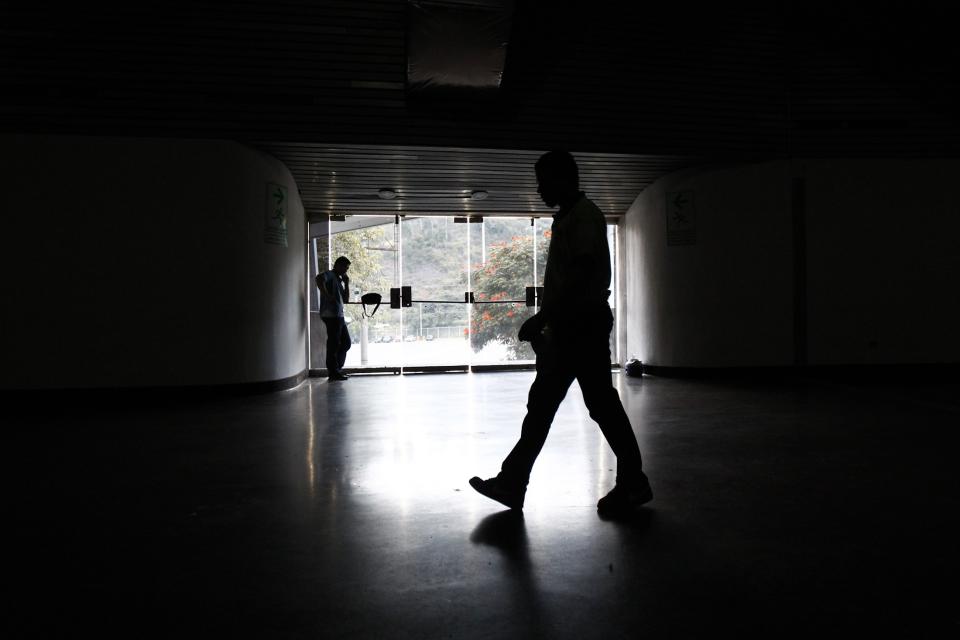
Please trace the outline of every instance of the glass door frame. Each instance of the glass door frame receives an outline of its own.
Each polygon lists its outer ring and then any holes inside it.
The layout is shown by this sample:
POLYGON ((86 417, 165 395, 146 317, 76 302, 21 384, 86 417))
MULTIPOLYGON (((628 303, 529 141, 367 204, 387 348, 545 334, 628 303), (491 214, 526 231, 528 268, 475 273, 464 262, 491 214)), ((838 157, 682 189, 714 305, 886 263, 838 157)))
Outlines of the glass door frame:
MULTIPOLYGON (((473 357, 473 314, 485 305, 510 304, 526 304, 526 300, 476 300, 470 259, 472 254, 470 225, 478 222, 481 226, 481 251, 486 255, 485 219, 529 219, 531 228, 533 282, 529 286, 537 286, 542 278, 539 265, 538 220, 551 218, 551 214, 541 215, 488 215, 482 216, 456 215, 352 214, 345 217, 366 217, 393 218, 397 254, 394 287, 404 287, 404 258, 405 246, 403 228, 406 219, 451 218, 466 225, 466 296, 474 293, 473 299, 455 300, 417 300, 416 283, 412 283, 412 303, 462 304, 466 306, 470 345, 466 363, 410 365, 403 342, 399 363, 384 366, 347 367, 347 371, 367 373, 392 373, 442 371, 485 371, 534 369, 534 360, 509 361, 490 363, 477 363, 473 357)), ((611 258, 611 305, 614 311, 614 327, 611 333, 611 364, 619 368, 621 335, 619 252, 621 217, 607 216, 608 229, 612 230, 609 246, 611 258)), ((311 273, 320 271, 317 237, 308 233, 308 278, 307 287, 312 296, 318 296, 311 273)), ((313 362, 314 348, 308 344, 308 352, 311 356, 308 365, 311 375, 319 375, 323 363, 313 362)), ((312 222, 308 224, 327 224, 327 239, 333 238, 332 223, 337 216, 327 215, 325 221, 312 222)), ((404 341, 405 313, 413 307, 400 307, 400 339, 404 341)), ((382 291, 382 307, 390 308, 390 294, 382 291)), ((310 330, 311 318, 307 317, 308 339, 313 339, 314 331, 310 330)), ((539 298, 535 298, 533 313, 539 312, 539 298)), ((313 297, 307 307, 308 314, 313 310, 313 297)), ((328 247, 328 270, 333 257, 328 247)), ((355 344, 359 347, 360 336, 354 336, 355 344)), ((360 305, 359 300, 352 300, 347 304, 360 305)))

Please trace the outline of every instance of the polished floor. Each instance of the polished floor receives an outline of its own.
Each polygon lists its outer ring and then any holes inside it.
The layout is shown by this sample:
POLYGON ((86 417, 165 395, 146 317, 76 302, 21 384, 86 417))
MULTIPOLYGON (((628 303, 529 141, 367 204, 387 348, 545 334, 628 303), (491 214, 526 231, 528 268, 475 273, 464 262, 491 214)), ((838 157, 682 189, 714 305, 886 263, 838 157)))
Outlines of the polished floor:
POLYGON ((627 522, 599 519, 594 504, 613 482, 615 460, 583 408, 576 385, 564 403, 534 473, 522 516, 505 510, 469 489, 471 475, 492 476, 516 437, 532 372, 499 373, 354 377, 342 384, 313 379, 293 390, 268 395, 159 403, 156 398, 117 406, 59 401, 22 405, 19 417, 6 421, 8 486, 6 583, 13 589, 3 637, 512 638, 602 638, 807 637, 845 633, 850 637, 959 637, 960 616, 957 446, 960 442, 960 385, 890 380, 873 384, 814 381, 720 382, 614 376, 638 437, 656 497, 647 510, 627 522))

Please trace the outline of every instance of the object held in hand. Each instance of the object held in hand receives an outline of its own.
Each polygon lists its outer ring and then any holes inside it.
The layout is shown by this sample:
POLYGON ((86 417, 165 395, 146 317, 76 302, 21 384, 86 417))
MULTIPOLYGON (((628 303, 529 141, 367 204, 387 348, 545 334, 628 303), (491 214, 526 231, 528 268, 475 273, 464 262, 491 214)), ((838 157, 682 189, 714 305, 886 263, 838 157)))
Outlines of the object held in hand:
POLYGON ((523 324, 518 332, 518 340, 528 342, 533 340, 542 332, 543 324, 538 314, 526 320, 523 324))

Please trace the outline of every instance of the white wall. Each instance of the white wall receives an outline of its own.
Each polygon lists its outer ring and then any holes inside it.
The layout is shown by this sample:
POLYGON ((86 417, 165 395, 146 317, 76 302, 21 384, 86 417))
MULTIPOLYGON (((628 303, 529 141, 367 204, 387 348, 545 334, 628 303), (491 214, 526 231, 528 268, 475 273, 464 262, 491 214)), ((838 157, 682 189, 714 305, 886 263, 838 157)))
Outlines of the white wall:
POLYGON ((625 216, 628 354, 649 364, 664 366, 772 366, 790 364, 792 356, 791 224, 782 168, 769 164, 680 173, 665 177, 641 193, 625 216), (692 190, 697 234, 695 245, 667 246, 666 193, 692 190))
POLYGON ((810 159, 700 169, 666 176, 640 194, 625 217, 628 353, 652 365, 680 367, 773 366, 794 365, 794 244, 790 185, 798 177, 804 181, 807 346, 804 357, 809 364, 920 363, 960 361, 960 300, 957 283, 960 267, 957 235, 960 230, 960 200, 952 187, 960 177, 960 162, 949 160, 822 160, 810 159), (697 240, 694 245, 668 246, 666 232, 666 193, 692 191, 696 209, 697 240))
POLYGON ((302 206, 290 171, 272 157, 231 142, 50 136, 1 136, 0 141, 0 209, 4 215, 2 291, 5 309, 0 334, 0 388, 113 387, 220 384, 272 381, 296 375, 305 370, 305 226, 302 206), (269 182, 288 187, 288 247, 264 242, 264 223, 269 182))

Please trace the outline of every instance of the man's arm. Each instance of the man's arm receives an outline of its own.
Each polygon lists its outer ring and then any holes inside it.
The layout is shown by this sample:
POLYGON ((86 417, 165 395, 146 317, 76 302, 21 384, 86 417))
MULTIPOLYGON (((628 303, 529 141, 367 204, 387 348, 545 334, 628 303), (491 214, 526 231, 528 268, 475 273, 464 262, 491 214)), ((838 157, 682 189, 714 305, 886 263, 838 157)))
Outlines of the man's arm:
POLYGON ((517 336, 519 341, 532 342, 543 330, 545 325, 541 311, 526 320, 521 326, 517 336))
POLYGON ((345 274, 341 276, 342 283, 343 301, 344 303, 349 302, 350 296, 350 290, 349 283, 350 281, 348 275, 345 274))
MULTIPOLYGON (((567 228, 556 256, 555 273, 559 277, 552 280, 551 289, 552 298, 548 294, 541 308, 542 324, 560 325, 568 322, 571 305, 594 302, 598 293, 597 284, 609 258, 606 242, 606 225, 598 209, 593 216, 588 212, 576 216, 567 228)), ((553 243, 559 239, 555 235, 551 243, 551 256, 553 252, 553 243)))
POLYGON ((329 290, 327 280, 322 273, 315 276, 315 282, 321 294, 321 298, 328 298, 332 297, 332 292, 329 290))
POLYGON ((597 288, 603 273, 607 270, 610 259, 609 248, 607 244, 607 226, 601 212, 594 206, 592 211, 588 209, 583 215, 577 218, 571 234, 567 254, 569 258, 565 271, 565 295, 575 299, 584 299, 588 302, 593 302, 598 293, 597 288))
POLYGON ((590 252, 575 253, 568 264, 564 264, 562 286, 554 289, 554 293, 559 293, 564 301, 545 298, 539 312, 531 320, 537 319, 535 325, 538 332, 547 324, 561 323, 565 321, 571 304, 575 304, 577 300, 589 301, 589 287, 595 281, 597 266, 596 256, 590 252), (567 314, 564 313, 564 307, 567 307, 567 314))
POLYGON ((574 254, 574 259, 569 271, 567 273, 566 292, 564 293, 574 299, 581 298, 588 299, 589 286, 595 281, 597 266, 597 256, 593 253, 584 252, 574 254))

